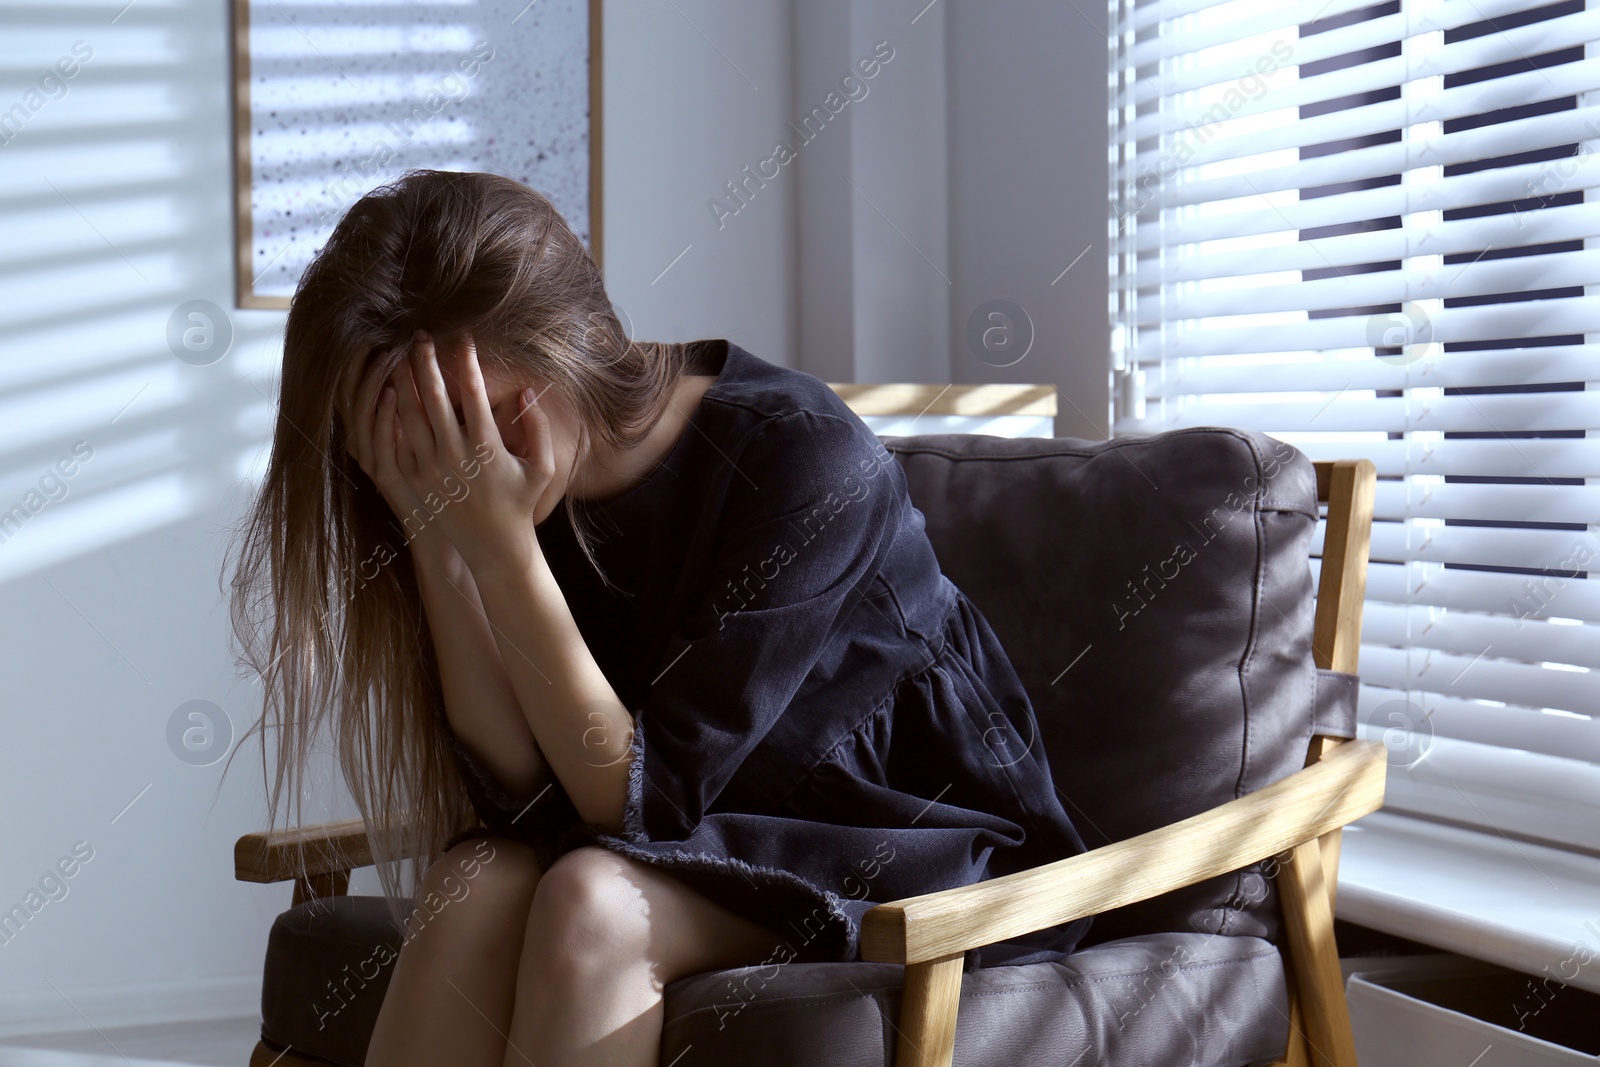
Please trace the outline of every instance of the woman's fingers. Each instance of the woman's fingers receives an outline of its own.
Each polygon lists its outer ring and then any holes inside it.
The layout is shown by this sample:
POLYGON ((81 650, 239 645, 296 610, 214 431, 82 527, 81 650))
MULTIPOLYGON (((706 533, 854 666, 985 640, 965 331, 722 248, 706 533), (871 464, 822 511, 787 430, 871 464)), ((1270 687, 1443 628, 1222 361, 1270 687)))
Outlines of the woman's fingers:
POLYGON ((537 392, 531 387, 526 387, 521 394, 521 402, 525 405, 519 413, 518 418, 522 424, 528 454, 522 458, 532 465, 535 471, 547 480, 553 477, 555 471, 554 452, 549 420, 542 406, 538 403, 537 392))
POLYGON ((398 389, 390 388, 388 402, 379 404, 379 421, 375 436, 378 450, 383 457, 379 465, 388 464, 379 474, 385 479, 379 486, 386 486, 385 494, 397 516, 402 517, 413 512, 421 498, 415 486, 419 478, 419 464, 414 443, 406 426, 399 419, 398 389))
POLYGON ((475 448, 482 443, 500 443, 500 436, 487 395, 487 389, 483 378, 474 340, 468 331, 458 346, 455 370, 463 408, 469 445, 475 448))
POLYGON ((378 393, 384 383, 384 378, 378 372, 380 358, 361 368, 354 387, 346 398, 345 412, 348 424, 348 437, 347 446, 362 470, 371 477, 373 449, 372 431, 378 393))
MULTIPOLYGON (((393 383, 398 393, 397 404, 398 418, 419 463, 431 463, 434 452, 434 438, 432 429, 420 401, 410 358, 397 368, 393 383)), ((415 346, 411 358, 415 359, 415 346)))
POLYGON ((392 386, 394 380, 391 375, 382 373, 381 363, 374 363, 357 395, 357 407, 355 411, 355 429, 362 467, 369 475, 374 470, 373 459, 378 443, 374 437, 374 419, 378 418, 378 398, 385 386, 392 386))
POLYGON ((396 389, 392 386, 384 386, 376 407, 373 457, 376 473, 374 480, 382 488, 386 488, 385 496, 390 498, 391 507, 399 512, 400 499, 389 496, 405 488, 407 483, 403 474, 401 454, 407 450, 403 441, 398 441, 399 434, 396 416, 396 389))
MULTIPOLYGON (((412 374, 423 410, 430 424, 432 451, 428 459, 438 458, 448 466, 460 457, 460 432, 442 375, 438 350, 432 335, 423 333, 413 349, 411 360, 412 374)), ((425 458, 419 452, 419 459, 425 458)))

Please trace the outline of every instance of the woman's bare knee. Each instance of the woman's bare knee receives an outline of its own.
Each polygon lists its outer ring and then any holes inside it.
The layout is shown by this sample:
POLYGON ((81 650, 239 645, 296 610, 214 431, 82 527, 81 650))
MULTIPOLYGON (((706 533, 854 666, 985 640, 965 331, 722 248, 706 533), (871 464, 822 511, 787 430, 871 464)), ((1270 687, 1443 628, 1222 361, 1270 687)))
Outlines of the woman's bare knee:
POLYGON ((525 946, 547 965, 579 979, 585 974, 614 977, 633 966, 645 966, 656 986, 704 970, 763 961, 780 940, 772 931, 721 907, 665 871, 597 846, 583 846, 562 856, 540 878, 529 913, 525 946))
POLYGON ((530 903, 526 935, 540 956, 563 969, 605 970, 629 960, 642 961, 647 952, 650 933, 646 902, 633 861, 597 846, 582 846, 559 857, 541 876, 530 903))
POLYGON ((402 920, 404 943, 446 948, 440 942, 449 941, 459 950, 472 951, 486 945, 504 945, 508 934, 518 932, 542 872, 530 847, 504 838, 474 838, 452 847, 430 866, 415 897, 411 911, 402 920), (429 932, 436 930, 449 932, 444 937, 429 932))

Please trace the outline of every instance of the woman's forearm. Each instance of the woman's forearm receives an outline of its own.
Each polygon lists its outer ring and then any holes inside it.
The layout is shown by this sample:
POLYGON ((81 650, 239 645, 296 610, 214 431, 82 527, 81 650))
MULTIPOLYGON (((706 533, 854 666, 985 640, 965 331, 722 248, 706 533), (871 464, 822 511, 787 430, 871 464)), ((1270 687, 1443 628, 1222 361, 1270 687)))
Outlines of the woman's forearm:
POLYGON ((534 543, 528 550, 497 561, 475 577, 506 671, 541 752, 584 822, 620 835, 628 784, 632 718, 590 652, 541 549, 534 543))
POLYGON ((446 715, 457 738, 487 768, 512 796, 527 796, 539 785, 548 771, 503 664, 473 576, 456 554, 446 558, 413 544, 413 560, 438 662, 446 715))

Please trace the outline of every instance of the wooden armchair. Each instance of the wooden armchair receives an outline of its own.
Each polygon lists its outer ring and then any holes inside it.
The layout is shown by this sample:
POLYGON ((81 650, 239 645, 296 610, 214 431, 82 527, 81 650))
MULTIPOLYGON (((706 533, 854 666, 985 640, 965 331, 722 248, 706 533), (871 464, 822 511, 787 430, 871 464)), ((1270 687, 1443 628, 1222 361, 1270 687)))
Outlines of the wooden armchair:
MULTIPOLYGON (((965 950, 1156 898, 1274 857, 1289 1010, 1282 1064, 1355 1067, 1356 1060, 1333 933, 1340 827, 1382 805, 1386 765, 1382 744, 1314 733, 1301 770, 1190 817, 1043 866, 958 888, 878 905, 867 913, 862 930, 862 960, 905 966, 893 1041, 895 1067, 948 1067, 954 1060, 965 950)), ((1310 644, 1320 673, 1356 674, 1375 477, 1370 460, 1314 463, 1317 499, 1328 507, 1323 556, 1310 644)), ((350 870, 373 862, 360 819, 285 832, 247 834, 234 850, 237 879, 258 882, 294 881, 293 904, 346 894, 350 870), (309 861, 298 867, 299 843, 309 861)), ((925 387, 838 387, 859 414, 904 413, 909 402, 923 411, 972 411, 972 396, 943 389, 930 405, 925 387)), ((303 1057, 262 1042, 252 1056, 251 1067, 326 1067, 330 1059, 303 1057)), ((988 387, 988 403, 1012 411, 1054 399, 1033 387, 988 387)), ((863 967, 856 963, 814 966, 863 967)))

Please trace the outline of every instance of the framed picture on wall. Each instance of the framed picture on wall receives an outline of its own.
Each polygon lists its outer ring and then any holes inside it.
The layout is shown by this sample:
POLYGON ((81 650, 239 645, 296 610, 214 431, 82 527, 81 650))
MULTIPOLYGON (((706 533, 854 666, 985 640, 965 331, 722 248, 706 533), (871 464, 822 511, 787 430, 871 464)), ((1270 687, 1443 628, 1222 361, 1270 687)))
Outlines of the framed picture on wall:
POLYGON ((455 3, 374 3, 364 0, 232 0, 237 305, 244 308, 287 308, 303 270, 350 206, 369 191, 413 168, 495 172, 523 182, 548 197, 601 262, 601 0, 459 0, 455 3))

